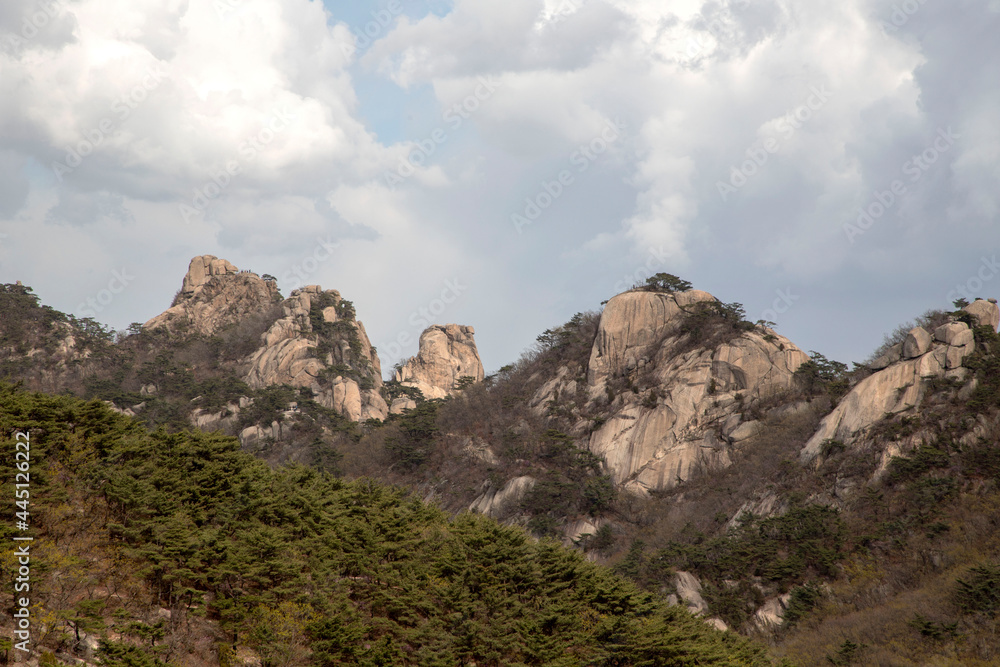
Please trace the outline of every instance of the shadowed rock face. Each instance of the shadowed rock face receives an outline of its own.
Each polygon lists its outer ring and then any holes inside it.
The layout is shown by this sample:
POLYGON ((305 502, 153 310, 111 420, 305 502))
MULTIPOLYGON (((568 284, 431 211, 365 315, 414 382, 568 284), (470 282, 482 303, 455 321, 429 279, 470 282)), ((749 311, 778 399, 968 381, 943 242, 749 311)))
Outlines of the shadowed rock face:
POLYGON ((262 311, 280 299, 276 285, 250 272, 241 272, 231 263, 210 254, 192 258, 188 271, 183 280, 181 289, 171 308, 146 322, 144 327, 148 329, 163 327, 172 332, 184 331, 212 335, 224 328, 239 322, 249 315, 262 311))
POLYGON ((481 382, 484 377, 484 369, 475 343, 473 327, 448 324, 428 327, 420 336, 418 354, 410 359, 397 371, 395 379, 405 385, 419 389, 427 399, 443 398, 451 394, 463 377, 472 377, 474 382, 481 382))
MULTIPOLYGON (((654 405, 649 405, 649 397, 628 391, 618 393, 609 407, 610 414, 603 425, 589 436, 589 449, 605 459, 614 482, 637 492, 668 488, 689 478, 696 466, 729 466, 729 447, 733 442, 750 437, 756 432, 752 422, 741 422, 738 394, 746 398, 766 397, 792 387, 794 371, 809 357, 787 339, 764 327, 740 334, 711 349, 700 347, 685 350, 686 335, 680 330, 685 317, 698 303, 716 301, 712 294, 693 290, 680 293, 627 292, 611 299, 605 307, 591 353, 587 377, 589 399, 592 405, 604 401, 614 378, 649 372, 658 390, 654 405)), ((544 403, 544 397, 535 397, 532 402, 544 403)), ((561 388, 548 386, 550 392, 561 388)))

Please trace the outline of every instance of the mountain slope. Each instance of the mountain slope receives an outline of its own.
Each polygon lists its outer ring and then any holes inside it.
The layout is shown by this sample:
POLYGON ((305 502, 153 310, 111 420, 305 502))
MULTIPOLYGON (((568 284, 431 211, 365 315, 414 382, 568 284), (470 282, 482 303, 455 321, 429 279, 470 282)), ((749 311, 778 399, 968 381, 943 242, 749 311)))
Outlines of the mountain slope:
MULTIPOLYGON (((761 648, 716 630, 585 560, 578 553, 469 514, 453 519, 403 492, 366 481, 347 483, 299 466, 274 470, 240 450, 236 439, 198 433, 150 433, 98 403, 21 393, 0 385, 0 417, 4 474, 13 475, 15 432, 31 435, 31 534, 35 535, 31 600, 34 623, 33 650, 102 660, 103 664, 188 664, 233 663, 254 653, 264 664, 477 665, 761 665, 770 664, 761 648)), ((11 563, 13 526, 3 523, 4 563, 11 563)), ((11 586, 4 586, 4 605, 11 608, 11 586)))
MULTIPOLYGON (((231 321, 211 335, 170 333, 160 326, 116 338, 96 336, 92 351, 74 361, 44 356, 39 342, 8 344, 8 367, 37 387, 40 378, 70 377, 89 396, 111 400, 149 424, 181 428, 187 423, 240 435, 243 448, 271 462, 298 461, 352 479, 371 477, 405 487, 456 516, 469 509, 574 546, 644 587, 741 634, 761 637, 803 664, 911 664, 931 658, 941 664, 990 664, 997 615, 987 593, 1000 559, 997 514, 1000 477, 1000 346, 997 303, 980 299, 955 311, 932 311, 897 330, 869 364, 850 369, 815 352, 807 355, 764 323, 746 322, 739 303, 724 303, 665 273, 608 301, 602 313, 583 313, 539 336, 537 347, 480 382, 470 328, 437 326, 426 331, 426 351, 377 390, 392 410, 384 419, 359 422, 363 376, 377 366, 377 356, 337 293, 309 287, 278 304, 231 321), (300 350, 273 365, 280 384, 244 380, 261 350, 279 352, 285 345, 300 350), (430 378, 442 398, 427 401, 417 385, 430 378)), ((61 340, 61 330, 39 326, 32 340, 61 340)), ((60 317, 35 304, 30 316, 38 323, 60 317)), ((242 279, 226 271, 206 281, 242 279)))

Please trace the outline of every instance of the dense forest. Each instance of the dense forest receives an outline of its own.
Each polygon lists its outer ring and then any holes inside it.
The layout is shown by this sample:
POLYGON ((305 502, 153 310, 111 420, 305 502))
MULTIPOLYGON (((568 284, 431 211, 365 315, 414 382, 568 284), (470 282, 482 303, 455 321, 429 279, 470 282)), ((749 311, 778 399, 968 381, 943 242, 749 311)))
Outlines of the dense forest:
MULTIPOLYGON (((0 422, 5 480, 14 477, 15 432, 30 433, 31 474, 30 534, 34 536, 31 576, 32 646, 48 664, 71 655, 89 656, 107 665, 236 664, 251 651, 265 665, 771 665, 763 649, 731 633, 718 632, 680 608, 585 560, 579 552, 469 513, 453 518, 404 491, 367 480, 348 482, 300 465, 273 469, 240 449, 235 438, 197 432, 152 431, 97 402, 27 393, 7 385, 0 387, 0 422)), ((8 620, 13 612, 13 521, 0 525, 5 547, 3 601, 8 620)))

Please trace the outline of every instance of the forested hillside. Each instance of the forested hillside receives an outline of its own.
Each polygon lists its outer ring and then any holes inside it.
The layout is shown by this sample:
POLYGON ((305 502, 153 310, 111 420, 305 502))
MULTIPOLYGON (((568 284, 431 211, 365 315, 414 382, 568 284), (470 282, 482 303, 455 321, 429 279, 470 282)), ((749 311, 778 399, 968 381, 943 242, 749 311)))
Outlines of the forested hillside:
POLYGON ((0 385, 0 428, 4 479, 14 476, 14 433, 30 433, 31 472, 30 532, 18 531, 11 520, 1 524, 5 581, 2 592, 8 636, 13 603, 13 534, 33 534, 31 588, 32 647, 46 664, 76 656, 106 665, 235 664, 248 660, 267 665, 770 665, 764 650, 735 635, 717 631, 680 609, 591 563, 579 553, 478 516, 464 514, 454 518, 406 493, 365 479, 350 483, 302 466, 273 469, 241 450, 235 438, 197 432, 152 431, 96 402, 26 393, 0 385))

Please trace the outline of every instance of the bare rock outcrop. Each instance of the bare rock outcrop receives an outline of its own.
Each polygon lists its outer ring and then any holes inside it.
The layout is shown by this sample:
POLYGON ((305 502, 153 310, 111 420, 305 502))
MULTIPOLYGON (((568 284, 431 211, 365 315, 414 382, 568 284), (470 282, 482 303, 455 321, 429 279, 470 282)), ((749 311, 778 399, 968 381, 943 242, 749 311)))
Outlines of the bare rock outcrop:
POLYGON ((708 611, 708 605, 703 598, 701 594, 702 588, 701 584, 697 577, 688 572, 682 571, 677 571, 675 575, 674 582, 675 588, 679 597, 686 605, 689 611, 697 615, 701 615, 708 611))
POLYGON ((767 397, 792 388, 795 370, 809 357, 787 339, 764 327, 742 332, 709 347, 690 345, 683 328, 685 319, 693 314, 697 305, 717 301, 708 292, 692 291, 671 294, 637 291, 616 295, 605 306, 591 354, 587 377, 589 399, 593 407, 608 400, 611 414, 589 438, 589 449, 604 458, 615 483, 637 492, 669 488, 689 478, 697 466, 720 467, 731 464, 729 449, 733 441, 750 439, 756 432, 756 424, 741 425, 742 418, 732 416, 742 411, 743 402, 767 397), (655 389, 639 394, 621 389, 642 374, 655 389))
POLYGON ((527 476, 519 476, 510 480, 500 489, 490 486, 470 505, 469 510, 497 518, 506 510, 516 505, 533 488, 537 481, 534 477, 527 476))
POLYGON ((444 398, 454 392, 463 378, 469 377, 474 382, 481 382, 484 377, 484 369, 475 343, 473 326, 448 325, 433 325, 424 330, 420 337, 418 354, 410 359, 396 372, 395 379, 405 386, 418 388, 426 399, 444 398))
MULTIPOLYGON (((265 313, 274 320, 260 338, 260 346, 243 361, 241 370, 248 385, 255 389, 282 384, 311 389, 318 403, 357 421, 371 418, 384 419, 389 410, 379 391, 382 384, 380 363, 362 323, 356 319, 353 304, 343 299, 339 292, 314 285, 293 291, 289 298, 282 301, 275 284, 213 255, 193 257, 172 308, 146 323, 147 328, 164 327, 173 333, 196 332, 211 335, 250 316, 265 313)), ((204 421, 207 427, 211 417, 196 414, 192 419, 204 421)))
POLYGON ((379 391, 382 384, 380 363, 362 323, 355 319, 353 305, 342 298, 339 292, 312 285, 295 291, 282 303, 284 316, 273 323, 261 337, 262 346, 251 355, 246 380, 251 387, 257 388, 277 384, 311 388, 319 403, 356 421, 372 418, 384 420, 389 410, 379 391))
POLYGON ((261 279, 257 274, 247 271, 241 272, 229 261, 210 255, 204 255, 192 258, 180 291, 169 309, 145 323, 144 328, 150 329, 163 327, 174 333, 188 332, 212 335, 252 314, 261 312, 281 299, 274 282, 261 279))
POLYGON ((990 326, 995 332, 1000 326, 1000 308, 994 299, 988 300, 978 299, 963 308, 975 318, 979 326, 990 326))
POLYGON ((861 439, 866 431, 887 415, 895 415, 915 410, 924 399, 930 379, 940 377, 965 380, 968 372, 961 364, 975 349, 973 333, 964 322, 952 322, 937 327, 933 335, 919 327, 908 332, 901 356, 883 366, 885 354, 870 367, 876 372, 860 381, 821 422, 818 429, 805 445, 799 457, 806 463, 821 454, 825 441, 837 441, 849 447, 861 439))

